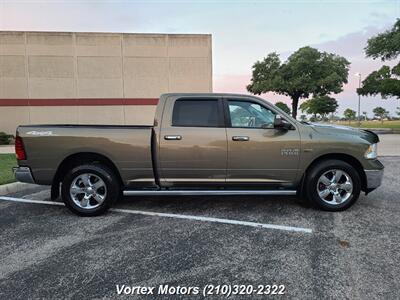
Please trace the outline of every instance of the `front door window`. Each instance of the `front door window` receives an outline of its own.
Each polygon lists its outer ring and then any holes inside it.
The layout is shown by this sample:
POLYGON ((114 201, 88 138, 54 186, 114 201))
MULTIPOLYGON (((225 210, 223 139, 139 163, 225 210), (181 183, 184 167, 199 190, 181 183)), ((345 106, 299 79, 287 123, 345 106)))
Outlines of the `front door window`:
POLYGON ((251 102, 245 101, 229 101, 229 110, 231 122, 231 127, 236 128, 274 128, 275 113, 267 108, 264 107, 259 104, 251 102))

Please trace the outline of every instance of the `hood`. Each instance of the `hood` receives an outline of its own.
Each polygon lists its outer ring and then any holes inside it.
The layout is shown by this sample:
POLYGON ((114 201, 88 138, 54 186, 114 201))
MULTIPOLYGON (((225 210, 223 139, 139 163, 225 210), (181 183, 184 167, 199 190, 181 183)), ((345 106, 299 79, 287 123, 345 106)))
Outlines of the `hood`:
POLYGON ((334 125, 317 123, 311 123, 310 126, 315 130, 320 133, 325 134, 341 135, 343 134, 355 136, 359 137, 367 141, 372 144, 379 142, 379 138, 378 135, 373 132, 369 130, 361 129, 350 127, 338 125, 334 125))

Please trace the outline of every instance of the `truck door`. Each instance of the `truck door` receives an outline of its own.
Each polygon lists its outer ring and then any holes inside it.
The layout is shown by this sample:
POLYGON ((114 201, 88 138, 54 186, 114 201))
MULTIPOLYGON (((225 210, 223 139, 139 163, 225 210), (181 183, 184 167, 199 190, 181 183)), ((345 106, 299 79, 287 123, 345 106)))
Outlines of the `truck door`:
POLYGON ((274 120, 277 113, 261 100, 257 102, 249 99, 238 99, 224 99, 224 105, 227 117, 228 162, 227 179, 227 183, 238 183, 242 184, 251 183, 256 183, 268 185, 279 184, 291 184, 296 178, 299 164, 300 146, 300 138, 298 130, 286 130, 274 128, 274 120))
POLYGON ((226 130, 224 122, 223 107, 222 99, 210 97, 211 98, 188 98, 168 99, 164 109, 159 142, 160 176, 162 183, 175 186, 184 185, 207 185, 212 184, 225 183, 227 164, 227 141, 226 130))

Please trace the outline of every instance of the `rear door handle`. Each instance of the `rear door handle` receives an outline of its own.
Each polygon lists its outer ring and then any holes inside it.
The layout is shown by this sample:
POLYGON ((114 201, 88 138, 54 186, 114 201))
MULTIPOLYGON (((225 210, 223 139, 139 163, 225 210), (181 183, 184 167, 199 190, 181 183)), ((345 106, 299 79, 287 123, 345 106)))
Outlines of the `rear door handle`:
POLYGON ((233 136, 232 139, 234 141, 249 141, 249 137, 247 136, 233 136))
POLYGON ((181 140, 182 138, 182 136, 180 135, 165 135, 164 138, 166 140, 181 140))

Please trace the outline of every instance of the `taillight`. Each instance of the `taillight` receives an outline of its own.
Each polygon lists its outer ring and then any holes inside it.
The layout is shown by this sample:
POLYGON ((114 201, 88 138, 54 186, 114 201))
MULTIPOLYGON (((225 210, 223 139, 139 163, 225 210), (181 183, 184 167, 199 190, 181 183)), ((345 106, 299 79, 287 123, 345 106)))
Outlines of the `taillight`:
POLYGON ((16 136, 15 143, 15 151, 17 159, 18 160, 26 160, 26 155, 24 147, 22 140, 23 139, 19 136, 16 136))

